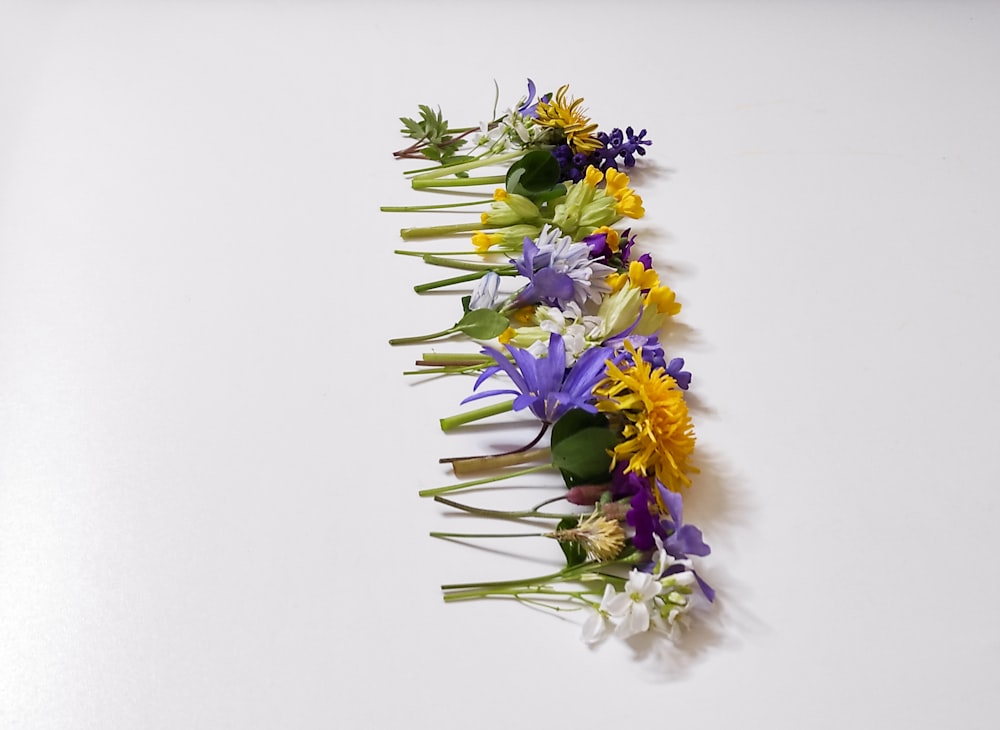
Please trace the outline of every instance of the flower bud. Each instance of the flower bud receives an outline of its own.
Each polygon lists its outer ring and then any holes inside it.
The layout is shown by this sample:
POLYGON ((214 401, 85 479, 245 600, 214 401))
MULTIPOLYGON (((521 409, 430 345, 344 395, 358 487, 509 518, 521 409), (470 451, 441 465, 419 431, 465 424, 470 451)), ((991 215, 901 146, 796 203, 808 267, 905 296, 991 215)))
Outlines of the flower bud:
POLYGON ((570 488, 567 493, 566 498, 571 504, 585 506, 595 504, 607 490, 607 486, 603 485, 581 485, 570 488))

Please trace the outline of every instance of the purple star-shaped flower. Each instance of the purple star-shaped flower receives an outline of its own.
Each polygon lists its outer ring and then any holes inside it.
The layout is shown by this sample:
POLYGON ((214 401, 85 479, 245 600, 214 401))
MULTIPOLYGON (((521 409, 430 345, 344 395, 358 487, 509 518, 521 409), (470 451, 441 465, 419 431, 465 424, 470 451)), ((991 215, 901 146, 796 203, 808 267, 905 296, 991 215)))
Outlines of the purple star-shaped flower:
POLYGON ((461 401, 465 403, 493 395, 510 394, 516 395, 513 407, 515 411, 527 408, 544 423, 553 423, 569 410, 576 408, 595 414, 593 387, 604 378, 608 360, 618 363, 623 355, 616 355, 610 348, 596 347, 586 350, 571 368, 567 368, 564 341, 558 333, 550 333, 547 357, 537 358, 527 350, 509 345, 504 345, 515 362, 512 362, 502 352, 487 346, 481 352, 492 357, 497 364, 483 371, 474 385, 474 390, 494 374, 502 371, 510 378, 514 387, 475 393, 461 401))

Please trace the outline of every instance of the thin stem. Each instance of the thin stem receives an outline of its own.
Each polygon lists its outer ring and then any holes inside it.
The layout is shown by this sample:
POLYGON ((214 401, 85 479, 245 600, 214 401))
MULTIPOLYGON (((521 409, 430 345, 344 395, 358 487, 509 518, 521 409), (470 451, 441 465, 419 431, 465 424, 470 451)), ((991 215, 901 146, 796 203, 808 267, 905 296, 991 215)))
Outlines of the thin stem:
POLYGON ((546 500, 536 505, 531 508, 533 511, 538 509, 549 504, 565 499, 566 495, 564 494, 546 500))
POLYGON ((388 344, 392 345, 409 344, 422 342, 451 334, 457 331, 456 327, 452 327, 442 331, 426 335, 397 338, 390 339, 388 344))
POLYGON ((493 477, 468 481, 436 488, 422 490, 417 494, 422 497, 434 496, 452 492, 514 478, 552 468, 552 464, 543 464, 493 477))
POLYGON ((562 519, 571 515, 555 513, 545 513, 534 510, 510 511, 494 510, 478 508, 453 501, 439 495, 434 497, 435 501, 459 510, 480 516, 513 519, 535 518, 540 519, 562 519))
POLYGON ((483 252, 473 250, 451 251, 424 251, 404 250, 396 249, 393 253, 401 255, 417 257, 422 257, 426 255, 454 256, 461 255, 482 255, 483 252))
POLYGON ((565 568, 557 572, 532 578, 501 581, 494 581, 441 585, 442 590, 454 590, 517 587, 523 587, 576 580, 589 573, 595 573, 599 571, 603 578, 614 581, 623 580, 616 576, 602 572, 607 568, 616 566, 633 564, 639 561, 642 554, 638 552, 633 552, 614 560, 602 563, 591 561, 585 562, 571 568, 565 568))
POLYGON ((445 374, 460 374, 480 370, 485 363, 481 364, 447 366, 432 368, 426 368, 419 370, 410 370, 401 372, 404 375, 422 375, 445 374))
POLYGON ((544 533, 458 533, 433 531, 428 534, 432 537, 445 538, 509 538, 532 537, 541 537, 544 533))
POLYGON ((413 180, 421 180, 434 179, 461 172, 465 172, 474 169, 494 164, 498 164, 524 156, 528 150, 519 150, 513 152, 485 157, 471 161, 454 165, 443 166, 420 174, 413 178, 413 180))
MULTIPOLYGON (((479 353, 446 353, 428 352, 422 354, 422 359, 428 363, 440 364, 449 363, 455 358, 472 361, 488 363, 493 362, 493 357, 479 353)), ((512 359, 510 355, 507 355, 508 359, 512 359)))
POLYGON ((440 426, 443 431, 447 432, 461 425, 485 418, 491 416, 511 411, 513 410, 514 399, 496 404, 486 406, 464 413, 440 419, 440 426))
POLYGON ((443 458, 439 459, 439 463, 450 463, 481 459, 489 459, 502 457, 527 451, 537 444, 548 430, 549 424, 543 421, 541 428, 537 435, 527 444, 509 451, 491 455, 482 456, 452 457, 443 458))
POLYGON ((431 265, 454 268, 464 270, 485 272, 486 271, 509 268, 509 265, 501 265, 482 262, 464 261, 433 254, 426 254, 422 257, 424 262, 431 265))
POLYGON ((542 600, 529 598, 524 596, 562 596, 566 598, 565 603, 570 603, 570 599, 574 599, 592 606, 598 606, 596 602, 585 598, 586 593, 582 591, 572 591, 558 590, 541 587, 524 587, 514 586, 510 588, 494 590, 469 590, 446 593, 444 600, 448 602, 494 597, 509 597, 522 602, 556 611, 568 610, 546 603, 542 600))
POLYGON ((486 271, 481 271, 475 273, 467 274, 417 285, 413 287, 415 292, 420 293, 455 284, 468 282, 477 280, 487 273, 486 271))
POLYGON ((484 198, 486 199, 472 201, 452 203, 424 205, 416 206, 381 206, 379 211, 386 212, 415 212, 428 210, 447 209, 461 207, 466 207, 491 202, 493 198, 484 198))

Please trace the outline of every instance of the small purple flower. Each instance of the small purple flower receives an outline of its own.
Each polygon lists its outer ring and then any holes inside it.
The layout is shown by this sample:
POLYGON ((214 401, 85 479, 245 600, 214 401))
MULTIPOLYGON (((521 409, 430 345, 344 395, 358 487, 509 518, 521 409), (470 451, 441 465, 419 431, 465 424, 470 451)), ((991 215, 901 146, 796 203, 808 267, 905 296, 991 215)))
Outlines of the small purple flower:
POLYGON ((678 387, 683 390, 688 390, 692 376, 690 372, 683 370, 685 360, 682 358, 672 358, 665 368, 666 372, 676 381, 678 387))
POLYGON ((544 423, 553 423, 569 410, 576 408, 595 414, 593 387, 604 378, 608 361, 617 363, 622 358, 609 348, 596 347, 586 350, 571 368, 566 368, 565 345, 559 333, 551 333, 547 357, 537 358, 527 350, 509 345, 504 345, 513 359, 513 364, 502 352, 487 346, 481 352, 493 358, 497 364, 483 371, 474 385, 474 390, 492 375, 502 371, 511 379, 514 388, 499 389, 476 393, 462 400, 463 404, 489 396, 505 394, 516 395, 513 407, 515 411, 527 408, 544 423))
POLYGON ((601 170, 605 171, 610 168, 619 169, 618 157, 622 160, 621 165, 627 168, 633 167, 636 163, 635 155, 644 156, 646 152, 645 147, 653 143, 645 138, 647 131, 643 129, 636 133, 630 125, 624 132, 619 128, 614 128, 610 134, 601 132, 596 135, 598 139, 605 146, 600 150, 595 153, 601 157, 601 170))
MULTIPOLYGON (((663 541, 664 550, 671 556, 680 560, 686 559, 691 555, 703 557, 711 553, 710 547, 705 543, 700 529, 690 524, 683 524, 683 501, 681 495, 667 489, 657 480, 658 492, 672 519, 662 519, 659 527, 670 533, 663 541)), ((710 602, 715 600, 716 591, 692 569, 691 571, 704 595, 710 602)), ((665 572, 665 576, 685 569, 680 566, 675 566, 665 572)), ((662 539, 663 533, 658 530, 656 534, 660 534, 662 539)))
POLYGON ((655 544, 653 533, 659 535, 667 552, 676 559, 686 559, 689 555, 702 556, 710 555, 710 547, 703 542, 701 530, 693 525, 683 524, 683 504, 681 495, 667 489, 657 480, 656 487, 660 497, 668 512, 668 516, 662 516, 655 501, 649 479, 644 479, 639 490, 633 496, 631 502, 632 509, 627 513, 627 522, 636 530, 632 542, 638 550, 651 550, 655 544))
POLYGON ((520 108, 517 109, 517 113, 525 117, 537 119, 537 106, 540 101, 548 101, 552 94, 547 94, 535 101, 536 87, 532 79, 527 78, 528 89, 527 98, 520 108))
POLYGON ((624 462, 619 462, 615 467, 612 473, 611 491, 612 497, 615 500, 633 496, 645 488, 648 488, 648 478, 642 476, 635 472, 626 472, 628 464, 624 462))
MULTIPOLYGON (((656 485, 660 498, 669 512, 670 519, 662 519, 659 526, 668 533, 663 542, 666 551, 672 556, 678 559, 684 559, 691 555, 702 557, 709 555, 711 551, 709 546, 704 543, 702 534, 699 528, 689 524, 683 524, 683 500, 681 494, 669 490, 658 481, 656 485)), ((661 538, 665 537, 661 532, 661 538)))
POLYGON ((529 283, 518 296, 519 305, 542 303, 550 306, 571 299, 574 293, 573 280, 568 274, 548 268, 549 254, 539 255, 540 248, 529 238, 525 236, 522 257, 511 261, 519 274, 529 279, 529 283))
POLYGON ((581 240, 591 248, 591 258, 603 261, 608 261, 613 254, 607 242, 608 236, 606 232, 593 233, 585 237, 581 240))

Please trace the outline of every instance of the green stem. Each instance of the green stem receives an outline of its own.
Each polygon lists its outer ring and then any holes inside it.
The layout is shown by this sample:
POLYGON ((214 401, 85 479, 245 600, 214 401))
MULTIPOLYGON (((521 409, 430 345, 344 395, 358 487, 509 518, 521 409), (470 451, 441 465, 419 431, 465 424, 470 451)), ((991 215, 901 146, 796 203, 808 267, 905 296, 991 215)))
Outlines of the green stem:
POLYGON ((440 426, 442 430, 446 432, 452 430, 457 427, 480 419, 511 411, 513 410, 514 399, 502 403, 481 407, 477 409, 460 414, 440 419, 440 426))
POLYGON ((509 265, 504 265, 481 262, 475 262, 458 260, 434 254, 426 254, 422 257, 424 262, 431 265, 454 268, 464 270, 485 272, 486 271, 502 269, 510 269, 509 265))
POLYGON ((472 457, 462 457, 445 461, 451 463, 455 476, 461 478, 470 476, 474 474, 493 471, 506 467, 544 459, 551 464, 551 451, 547 448, 529 449, 519 449, 504 454, 472 457))
POLYGON ((600 570, 603 578, 613 581, 624 581, 617 576, 604 573, 604 569, 620 565, 636 564, 643 555, 638 552, 633 552, 623 557, 603 563, 590 561, 546 575, 525 579, 520 579, 501 581, 494 581, 441 585, 442 590, 484 589, 520 587, 572 581, 588 573, 593 573, 600 570))
POLYGON ((553 513, 544 513, 533 510, 511 511, 492 510, 479 508, 474 507, 453 501, 441 496, 435 496, 433 500, 459 510, 480 516, 513 519, 535 518, 540 519, 562 519, 573 515, 553 513))
MULTIPOLYGON (((425 189, 455 187, 461 187, 483 185, 494 185, 506 183, 506 175, 498 175, 494 176, 486 176, 450 179, 445 180, 433 179, 426 179, 422 177, 413 179, 411 183, 413 189, 425 189)), ((490 202, 488 201, 477 201, 480 202, 490 202)))
POLYGON ((563 596, 584 602, 588 605, 595 606, 600 605, 593 601, 585 598, 585 593, 581 591, 570 591, 558 590, 541 587, 525 587, 515 586, 507 589, 487 590, 471 590, 448 593, 444 596, 445 602, 449 602, 482 598, 507 596, 530 603, 559 611, 555 606, 545 604, 541 601, 521 597, 524 596, 563 596))
POLYGON ((492 198, 465 202, 412 206, 381 206, 379 211, 386 212, 416 212, 430 210, 445 209, 478 205, 491 202, 492 198))
POLYGON ((421 180, 434 179, 461 172, 464 172, 493 164, 498 164, 524 156, 529 150, 520 150, 502 154, 494 155, 463 163, 441 167, 416 175, 412 180, 421 180))
POLYGON ((417 257, 422 257, 426 255, 454 256, 463 255, 482 255, 482 252, 473 250, 451 251, 425 251, 403 250, 398 249, 394 251, 394 254, 417 257))
POLYGON ((467 274, 417 285, 413 287, 415 292, 420 293, 443 287, 465 282, 474 281, 480 278, 487 272, 485 270, 474 273, 467 274))
POLYGON ((420 238, 426 238, 481 230, 485 228, 485 224, 480 222, 476 223, 471 223, 449 224, 433 226, 405 228, 400 230, 400 236, 405 240, 410 240, 420 238))
POLYGON ((426 335, 397 338, 389 339, 389 345, 411 344, 422 342, 442 337, 456 332, 459 330, 453 326, 453 327, 434 333, 426 335))
POLYGON ((459 539, 468 538, 508 538, 531 537, 541 537, 544 533, 457 533, 433 531, 428 534, 432 537, 443 538, 455 538, 459 539))
POLYGON ((553 468, 551 464, 542 464, 536 466, 514 471, 497 476, 463 482, 457 484, 422 490, 417 494, 422 497, 434 496, 501 481, 553 468))
POLYGON ((493 358, 487 355, 482 355, 478 353, 440 353, 430 352, 422 354, 422 360, 417 364, 463 364, 466 362, 482 362, 484 363, 493 362, 493 358))
POLYGON ((459 366, 449 366, 433 368, 428 368, 417 370, 403 371, 402 375, 422 375, 445 374, 459 374, 482 369, 487 363, 459 366))

